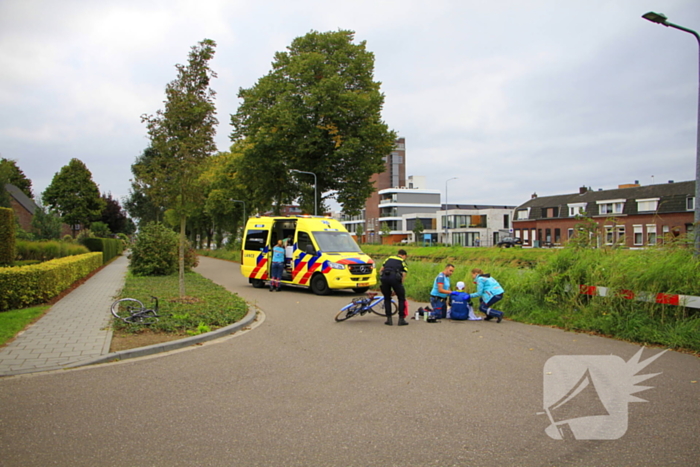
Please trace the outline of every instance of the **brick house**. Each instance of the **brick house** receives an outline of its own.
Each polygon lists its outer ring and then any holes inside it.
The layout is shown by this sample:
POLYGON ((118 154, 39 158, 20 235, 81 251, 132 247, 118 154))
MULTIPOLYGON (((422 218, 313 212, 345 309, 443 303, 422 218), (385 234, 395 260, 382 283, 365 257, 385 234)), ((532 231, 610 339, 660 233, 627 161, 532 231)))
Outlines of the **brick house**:
POLYGON ((31 222, 35 211, 38 207, 35 202, 17 187, 12 184, 5 184, 4 187, 9 195, 10 201, 10 206, 14 211, 18 219, 19 225, 27 232, 31 231, 31 222))
POLYGON ((640 248, 654 244, 668 236, 678 237, 692 232, 694 225, 695 181, 673 182, 665 184, 641 186, 637 183, 620 186, 616 189, 593 191, 585 187, 580 188, 579 193, 540 197, 534 194, 531 200, 515 208, 513 223, 514 236, 521 238, 524 246, 557 246, 565 243, 575 234, 575 227, 583 216, 593 219, 599 226, 599 245, 617 244, 632 248, 640 248))
MULTIPOLYGON (((38 206, 33 199, 30 198, 16 186, 12 184, 5 184, 4 187, 9 195, 10 201, 10 206, 14 211, 20 226, 24 231, 29 232, 33 230, 31 225, 34 214, 38 206)), ((72 231, 68 225, 62 223, 61 236, 71 235, 72 231)))

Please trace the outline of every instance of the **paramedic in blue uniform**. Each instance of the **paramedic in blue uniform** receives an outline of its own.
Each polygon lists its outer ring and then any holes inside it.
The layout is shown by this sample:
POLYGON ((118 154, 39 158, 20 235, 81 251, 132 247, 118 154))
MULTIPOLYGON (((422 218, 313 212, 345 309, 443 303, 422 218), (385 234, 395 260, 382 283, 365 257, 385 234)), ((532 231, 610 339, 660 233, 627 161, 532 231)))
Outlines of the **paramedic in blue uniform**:
POLYGON ((284 268, 285 254, 285 250, 282 245, 283 244, 282 240, 278 240, 277 245, 273 249, 271 269, 270 292, 274 290, 279 291, 281 290, 281 280, 284 268))
POLYGON ((498 282, 488 274, 486 274, 480 269, 474 267, 471 272, 477 288, 476 292, 471 294, 471 297, 480 297, 480 303, 479 310, 486 314, 485 320, 488 321, 495 317, 497 318, 497 323, 501 322, 504 315, 503 312, 491 308, 494 304, 503 298, 504 290, 498 282))
POLYGON ((455 268, 453 264, 448 264, 441 273, 440 272, 434 281, 433 287, 431 291, 431 300, 430 298, 431 306, 435 312, 439 312, 437 318, 445 318, 447 310, 447 299, 451 293, 450 277, 453 273, 455 268))
POLYGON ((392 289, 396 295, 399 306, 398 312, 399 316, 398 325, 400 326, 409 325, 405 318, 407 311, 405 308, 405 289, 403 285, 403 281, 408 271, 406 263, 407 254, 405 250, 400 249, 396 256, 392 256, 386 259, 380 271, 381 288, 384 298, 385 312, 387 319, 385 325, 392 325, 391 308, 392 305, 391 298, 392 289))

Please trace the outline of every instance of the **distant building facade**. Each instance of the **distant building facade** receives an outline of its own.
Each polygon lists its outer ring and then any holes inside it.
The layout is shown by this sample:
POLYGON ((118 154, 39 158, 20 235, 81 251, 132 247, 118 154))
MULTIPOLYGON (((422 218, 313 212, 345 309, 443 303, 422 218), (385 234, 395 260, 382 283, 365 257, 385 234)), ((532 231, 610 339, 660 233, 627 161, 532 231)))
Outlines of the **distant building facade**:
POLYGON ((582 217, 593 219, 598 225, 599 234, 598 241, 599 245, 618 245, 633 248, 640 248, 654 245, 669 236, 676 237, 694 232, 695 181, 677 182, 670 181, 666 184, 641 186, 637 183, 624 185, 619 185, 617 189, 594 191, 582 186, 578 193, 541 197, 534 194, 532 198, 515 209, 513 224, 514 236, 521 238, 524 246, 561 246, 575 235, 582 217))

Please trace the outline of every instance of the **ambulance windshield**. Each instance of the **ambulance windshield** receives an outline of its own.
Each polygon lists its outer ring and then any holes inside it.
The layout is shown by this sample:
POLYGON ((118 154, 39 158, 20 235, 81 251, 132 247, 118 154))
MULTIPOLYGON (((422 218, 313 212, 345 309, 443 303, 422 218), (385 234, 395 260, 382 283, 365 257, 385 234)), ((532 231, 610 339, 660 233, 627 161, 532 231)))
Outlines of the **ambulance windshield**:
POLYGON ((326 253, 340 252, 363 253, 353 238, 348 232, 332 231, 314 231, 313 233, 320 250, 326 253))

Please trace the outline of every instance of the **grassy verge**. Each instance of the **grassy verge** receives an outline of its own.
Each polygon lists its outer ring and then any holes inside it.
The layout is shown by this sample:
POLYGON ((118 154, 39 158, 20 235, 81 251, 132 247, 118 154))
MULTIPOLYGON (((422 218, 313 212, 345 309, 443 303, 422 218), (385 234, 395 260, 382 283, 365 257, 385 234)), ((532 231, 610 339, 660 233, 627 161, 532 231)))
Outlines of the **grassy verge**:
POLYGON ((0 313, 0 347, 6 343, 27 326, 43 315, 50 307, 49 305, 43 305, 24 309, 4 311, 0 313))
MULTIPOLYGON (((535 250, 483 248, 447 248, 435 247, 433 252, 418 248, 407 247, 409 271, 405 285, 408 297, 423 302, 429 301, 429 293, 436 275, 450 262, 457 266, 451 282, 464 281, 469 291, 475 291, 469 270, 478 267, 491 274, 501 283, 506 291, 504 299, 498 305, 508 318, 525 323, 552 326, 574 331, 593 333, 644 344, 662 345, 671 348, 700 352, 700 310, 676 306, 645 302, 621 298, 625 291, 676 294, 700 296, 700 261, 693 259, 691 251, 686 248, 667 247, 642 250, 586 249, 569 248, 552 250, 535 250), (589 297, 578 293, 578 285, 603 286, 609 288, 610 297, 589 297)), ((379 258, 384 254, 394 254, 399 247, 374 246, 362 245, 364 251, 379 258)))
POLYGON ((240 249, 231 250, 223 249, 218 250, 197 250, 196 252, 198 255, 205 256, 231 261, 240 262, 240 249))
POLYGON ((152 302, 151 296, 158 297, 160 318, 157 323, 150 325, 127 324, 120 320, 114 320, 114 333, 138 333, 146 331, 161 333, 172 333, 182 335, 195 335, 229 325, 242 319, 248 313, 248 307, 243 299, 196 273, 190 272, 185 276, 187 296, 183 300, 179 297, 177 276, 137 277, 127 273, 125 286, 119 297, 124 298, 135 298, 141 301, 147 306, 151 306, 152 302))

